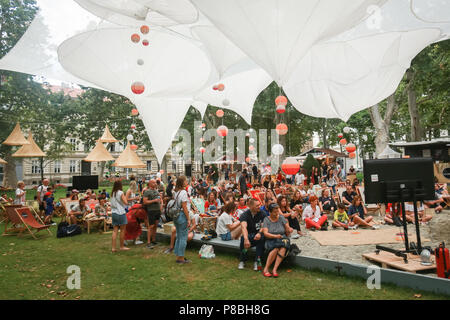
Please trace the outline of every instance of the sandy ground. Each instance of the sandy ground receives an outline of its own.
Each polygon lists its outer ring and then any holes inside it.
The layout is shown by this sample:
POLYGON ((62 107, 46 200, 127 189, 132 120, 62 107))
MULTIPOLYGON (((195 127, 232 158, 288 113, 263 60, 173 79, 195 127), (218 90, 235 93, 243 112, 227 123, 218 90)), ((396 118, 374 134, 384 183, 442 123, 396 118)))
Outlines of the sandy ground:
MULTIPOLYGON (((300 255, 330 259, 339 261, 370 265, 371 263, 362 257, 362 254, 375 251, 375 245, 340 246, 321 246, 311 235, 312 231, 307 231, 303 224, 302 229, 304 236, 291 241, 297 244, 302 251, 300 255)), ((450 246, 449 238, 450 230, 450 211, 446 211, 436 216, 428 224, 420 226, 421 238, 431 239, 431 242, 423 242, 422 246, 430 246, 434 249, 440 242, 445 241, 450 246)), ((385 246, 398 249, 404 249, 404 243, 394 243, 392 244, 385 244, 385 246)), ((380 224, 380 228, 391 228, 401 231, 404 229, 398 227, 380 224)), ((415 226, 412 224, 408 224, 408 232, 415 234, 415 226)), ((381 222, 384 217, 374 216, 375 222, 381 222)), ((335 232, 330 226, 328 231, 314 231, 317 232, 335 232)))

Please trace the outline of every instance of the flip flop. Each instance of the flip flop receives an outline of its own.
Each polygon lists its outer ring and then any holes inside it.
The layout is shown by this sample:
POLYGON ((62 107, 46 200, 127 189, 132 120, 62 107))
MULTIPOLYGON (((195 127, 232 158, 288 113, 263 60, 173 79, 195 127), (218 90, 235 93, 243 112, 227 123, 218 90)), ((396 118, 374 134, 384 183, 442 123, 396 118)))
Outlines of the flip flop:
POLYGON ((273 273, 273 277, 277 278, 279 275, 278 273, 273 273))
POLYGON ((272 274, 269 272, 265 272, 263 273, 264 277, 272 277, 272 274))

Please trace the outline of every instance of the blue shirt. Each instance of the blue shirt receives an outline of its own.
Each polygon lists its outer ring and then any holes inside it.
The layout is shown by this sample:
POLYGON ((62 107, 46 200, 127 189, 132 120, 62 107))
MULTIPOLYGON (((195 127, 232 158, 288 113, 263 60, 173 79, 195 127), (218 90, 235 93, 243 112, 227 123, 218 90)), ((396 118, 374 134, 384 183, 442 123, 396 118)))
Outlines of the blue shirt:
POLYGON ((361 219, 364 219, 364 209, 361 203, 358 207, 356 207, 352 205, 350 205, 348 215, 349 217, 354 214, 357 213, 358 213, 361 219))
POLYGON ((45 200, 46 202, 46 214, 51 214, 53 212, 54 208, 54 199, 53 197, 49 197, 45 200))
POLYGON ((271 215, 270 214, 268 210, 265 206, 261 206, 260 209, 261 213, 262 212, 267 216, 271 215))

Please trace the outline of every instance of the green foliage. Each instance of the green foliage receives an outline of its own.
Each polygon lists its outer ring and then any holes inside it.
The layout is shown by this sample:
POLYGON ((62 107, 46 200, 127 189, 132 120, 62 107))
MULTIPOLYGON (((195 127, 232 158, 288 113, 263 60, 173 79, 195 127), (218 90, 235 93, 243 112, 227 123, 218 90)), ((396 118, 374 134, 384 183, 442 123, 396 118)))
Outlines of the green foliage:
POLYGON ((315 167, 319 169, 320 169, 320 165, 318 161, 318 160, 315 159, 312 154, 308 154, 303 164, 303 169, 306 170, 307 176, 308 177, 310 177, 311 176, 312 168, 315 167))

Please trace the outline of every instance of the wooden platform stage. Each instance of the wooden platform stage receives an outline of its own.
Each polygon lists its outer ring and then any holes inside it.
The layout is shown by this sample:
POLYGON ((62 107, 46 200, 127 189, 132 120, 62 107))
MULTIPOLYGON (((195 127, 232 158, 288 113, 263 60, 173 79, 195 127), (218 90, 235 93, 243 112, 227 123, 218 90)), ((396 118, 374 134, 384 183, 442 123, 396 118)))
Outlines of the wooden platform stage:
POLYGON ((408 254, 408 263, 404 262, 402 257, 399 257, 394 254, 384 251, 380 251, 378 255, 375 252, 363 254, 364 258, 370 261, 376 262, 381 264, 382 268, 391 268, 409 272, 414 273, 422 271, 433 271, 436 267, 434 256, 431 256, 431 262, 434 263, 430 266, 425 266, 421 264, 420 256, 411 254, 408 254))

